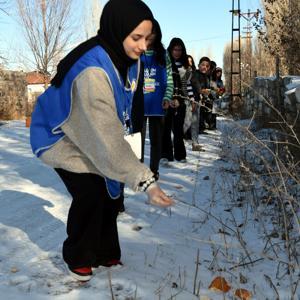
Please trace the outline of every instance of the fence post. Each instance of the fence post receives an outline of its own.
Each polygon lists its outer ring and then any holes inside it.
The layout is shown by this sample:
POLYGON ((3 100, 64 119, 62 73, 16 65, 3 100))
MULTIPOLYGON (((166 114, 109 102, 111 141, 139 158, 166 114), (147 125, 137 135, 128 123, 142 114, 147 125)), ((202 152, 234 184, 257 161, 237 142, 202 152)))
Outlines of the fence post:
POLYGON ((282 114, 284 113, 284 101, 281 94, 281 86, 280 69, 280 59, 278 55, 276 55, 276 63, 275 61, 276 67, 276 100, 275 107, 279 109, 282 114))

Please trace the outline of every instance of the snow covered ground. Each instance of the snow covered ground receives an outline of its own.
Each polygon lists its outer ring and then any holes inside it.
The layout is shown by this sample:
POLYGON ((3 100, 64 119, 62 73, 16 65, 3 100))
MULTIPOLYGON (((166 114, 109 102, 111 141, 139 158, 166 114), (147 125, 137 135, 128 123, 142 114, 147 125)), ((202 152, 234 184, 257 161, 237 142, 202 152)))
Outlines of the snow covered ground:
MULTIPOLYGON (((0 127, 0 298, 17 300, 54 299, 104 299, 150 299, 224 299, 224 295, 208 290, 211 281, 217 276, 224 276, 233 288, 225 295, 225 299, 233 299, 234 291, 239 288, 247 289, 254 294, 253 299, 276 299, 274 291, 263 276, 267 275, 276 284, 273 261, 261 255, 261 250, 265 243, 259 239, 260 227, 247 209, 247 228, 243 233, 247 238, 247 250, 237 238, 237 228, 243 231, 244 210, 239 207, 229 207, 230 198, 233 192, 232 185, 238 176, 234 167, 221 152, 222 132, 227 130, 230 122, 218 119, 219 130, 200 137, 200 143, 204 146, 205 152, 191 152, 191 145, 187 145, 188 160, 186 164, 175 162, 160 169, 160 183, 163 189, 175 199, 176 205, 167 209, 162 209, 148 205, 144 194, 135 194, 127 188, 125 202, 126 212, 118 216, 119 233, 124 267, 110 270, 105 267, 94 270, 95 275, 89 283, 78 283, 67 274, 61 255, 61 245, 66 236, 65 227, 70 198, 65 188, 53 170, 45 165, 33 156, 29 144, 29 131, 21 121, 10 121, 0 127), (246 261, 240 261, 246 256, 250 257, 253 263, 250 268, 246 261), (197 254, 199 250, 198 269, 196 273, 197 254)), ((281 299, 289 299, 289 290, 284 282, 276 286, 281 299)), ((149 145, 146 147, 146 164, 149 159, 149 145)))

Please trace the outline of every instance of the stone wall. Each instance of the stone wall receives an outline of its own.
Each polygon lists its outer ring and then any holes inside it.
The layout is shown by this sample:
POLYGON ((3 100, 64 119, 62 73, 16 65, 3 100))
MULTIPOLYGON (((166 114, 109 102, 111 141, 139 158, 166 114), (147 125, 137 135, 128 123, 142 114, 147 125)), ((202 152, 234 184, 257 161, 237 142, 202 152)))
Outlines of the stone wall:
POLYGON ((255 78, 253 85, 248 91, 245 96, 244 111, 244 115, 250 119, 255 111, 256 128, 264 128, 269 127, 278 129, 282 134, 280 138, 284 142, 288 141, 290 151, 296 159, 300 159, 299 143, 300 137, 300 76, 286 76, 278 80, 272 77, 267 78, 259 77, 255 78), (276 110, 280 112, 279 115, 276 110))
POLYGON ((26 112, 27 94, 28 96, 27 90, 26 77, 24 72, 19 72, 3 70, 0 70, 0 119, 4 120, 13 119, 19 119, 24 118, 26 112))
POLYGON ((245 102, 244 105, 244 115, 247 117, 252 117, 254 112, 256 113, 256 117, 265 123, 278 120, 278 115, 272 106, 281 112, 284 117, 290 124, 294 124, 298 131, 300 130, 300 121, 299 117, 300 111, 300 76, 286 76, 277 80, 275 77, 256 77, 251 88, 249 88, 244 97, 245 102))

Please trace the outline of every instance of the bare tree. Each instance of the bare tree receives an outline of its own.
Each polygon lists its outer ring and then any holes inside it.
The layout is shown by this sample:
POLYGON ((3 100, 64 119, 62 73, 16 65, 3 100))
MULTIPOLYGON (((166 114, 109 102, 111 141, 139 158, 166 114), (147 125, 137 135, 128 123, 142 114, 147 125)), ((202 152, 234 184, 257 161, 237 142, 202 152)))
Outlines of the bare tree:
POLYGON ((8 2, 9 1, 0 1, 0 13, 2 13, 7 14, 8 2))
MULTIPOLYGON (((0 1, 0 21, 1 23, 2 15, 4 14, 8 15, 8 1, 0 1)), ((1 68, 6 59, 2 54, 2 49, 0 49, 0 68, 1 68)))
MULTIPOLYGON (((242 77, 242 86, 244 92, 252 82, 252 78, 249 79, 247 66, 246 63, 251 59, 247 56, 251 55, 252 69, 257 76, 275 76, 275 61, 274 57, 266 48, 262 40, 258 38, 255 38, 252 45, 253 47, 252 53, 247 52, 247 44, 241 42, 241 53, 242 51, 241 59, 242 69, 241 67, 242 77)), ((231 44, 229 43, 224 47, 223 61, 225 81, 227 86, 230 87, 231 85, 231 78, 230 74, 231 60, 230 61, 231 53, 231 44)), ((236 90, 238 82, 234 82, 234 90, 236 90)), ((235 67, 238 62, 238 60, 233 61, 235 67)), ((237 43, 237 41, 234 42, 237 43)))
POLYGON ((273 76, 276 74, 275 65, 275 59, 265 47, 261 39, 257 38, 255 38, 253 42, 253 48, 252 64, 252 68, 257 75, 260 76, 273 76))
POLYGON ((300 57, 299 53, 300 41, 300 20, 299 16, 300 12, 300 4, 299 0, 263 0, 262 4, 264 12, 264 16, 262 20, 262 25, 257 24, 256 26, 260 34, 260 37, 264 43, 268 52, 274 56, 279 56, 281 60, 282 73, 294 75, 299 74, 300 70, 300 57))
POLYGON ((87 39, 95 35, 96 35, 98 28, 99 30, 100 21, 100 17, 102 12, 102 8, 101 1, 99 0, 90 0, 88 5, 87 3, 85 6, 85 14, 84 21, 85 35, 87 39))
POLYGON ((36 69, 46 76, 52 73, 55 65, 62 55, 72 36, 72 30, 70 25, 71 11, 71 7, 73 0, 16 0, 17 6, 17 12, 21 22, 22 29, 24 30, 27 43, 33 56, 36 69))

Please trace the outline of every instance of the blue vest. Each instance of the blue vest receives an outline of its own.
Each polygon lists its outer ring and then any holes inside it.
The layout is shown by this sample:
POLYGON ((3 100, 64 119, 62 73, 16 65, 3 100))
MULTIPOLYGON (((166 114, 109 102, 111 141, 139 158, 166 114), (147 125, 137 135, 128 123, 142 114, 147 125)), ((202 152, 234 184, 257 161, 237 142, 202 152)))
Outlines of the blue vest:
POLYGON ((167 84, 167 74, 166 67, 158 64, 153 54, 148 56, 148 53, 141 56, 141 60, 144 64, 144 116, 163 116, 165 115, 164 111, 162 107, 163 99, 166 90, 167 84))
MULTIPOLYGON (((125 89, 123 81, 120 77, 108 55, 102 47, 96 46, 84 54, 72 67, 66 75, 60 87, 58 88, 51 86, 41 95, 38 97, 32 117, 30 131, 30 141, 33 153, 38 157, 44 152, 51 148, 54 144, 60 141, 65 135, 61 127, 68 119, 71 113, 72 107, 72 101, 71 97, 72 91, 72 85, 75 78, 88 67, 98 67, 104 70, 108 76, 113 90, 118 116, 124 127, 130 134, 130 129, 125 123, 130 124, 132 100, 134 91, 136 89, 139 70, 139 62, 131 66, 128 73, 128 79, 131 86, 125 89)), ((120 196, 120 182, 105 177, 107 189, 111 197, 115 199, 120 196)))

